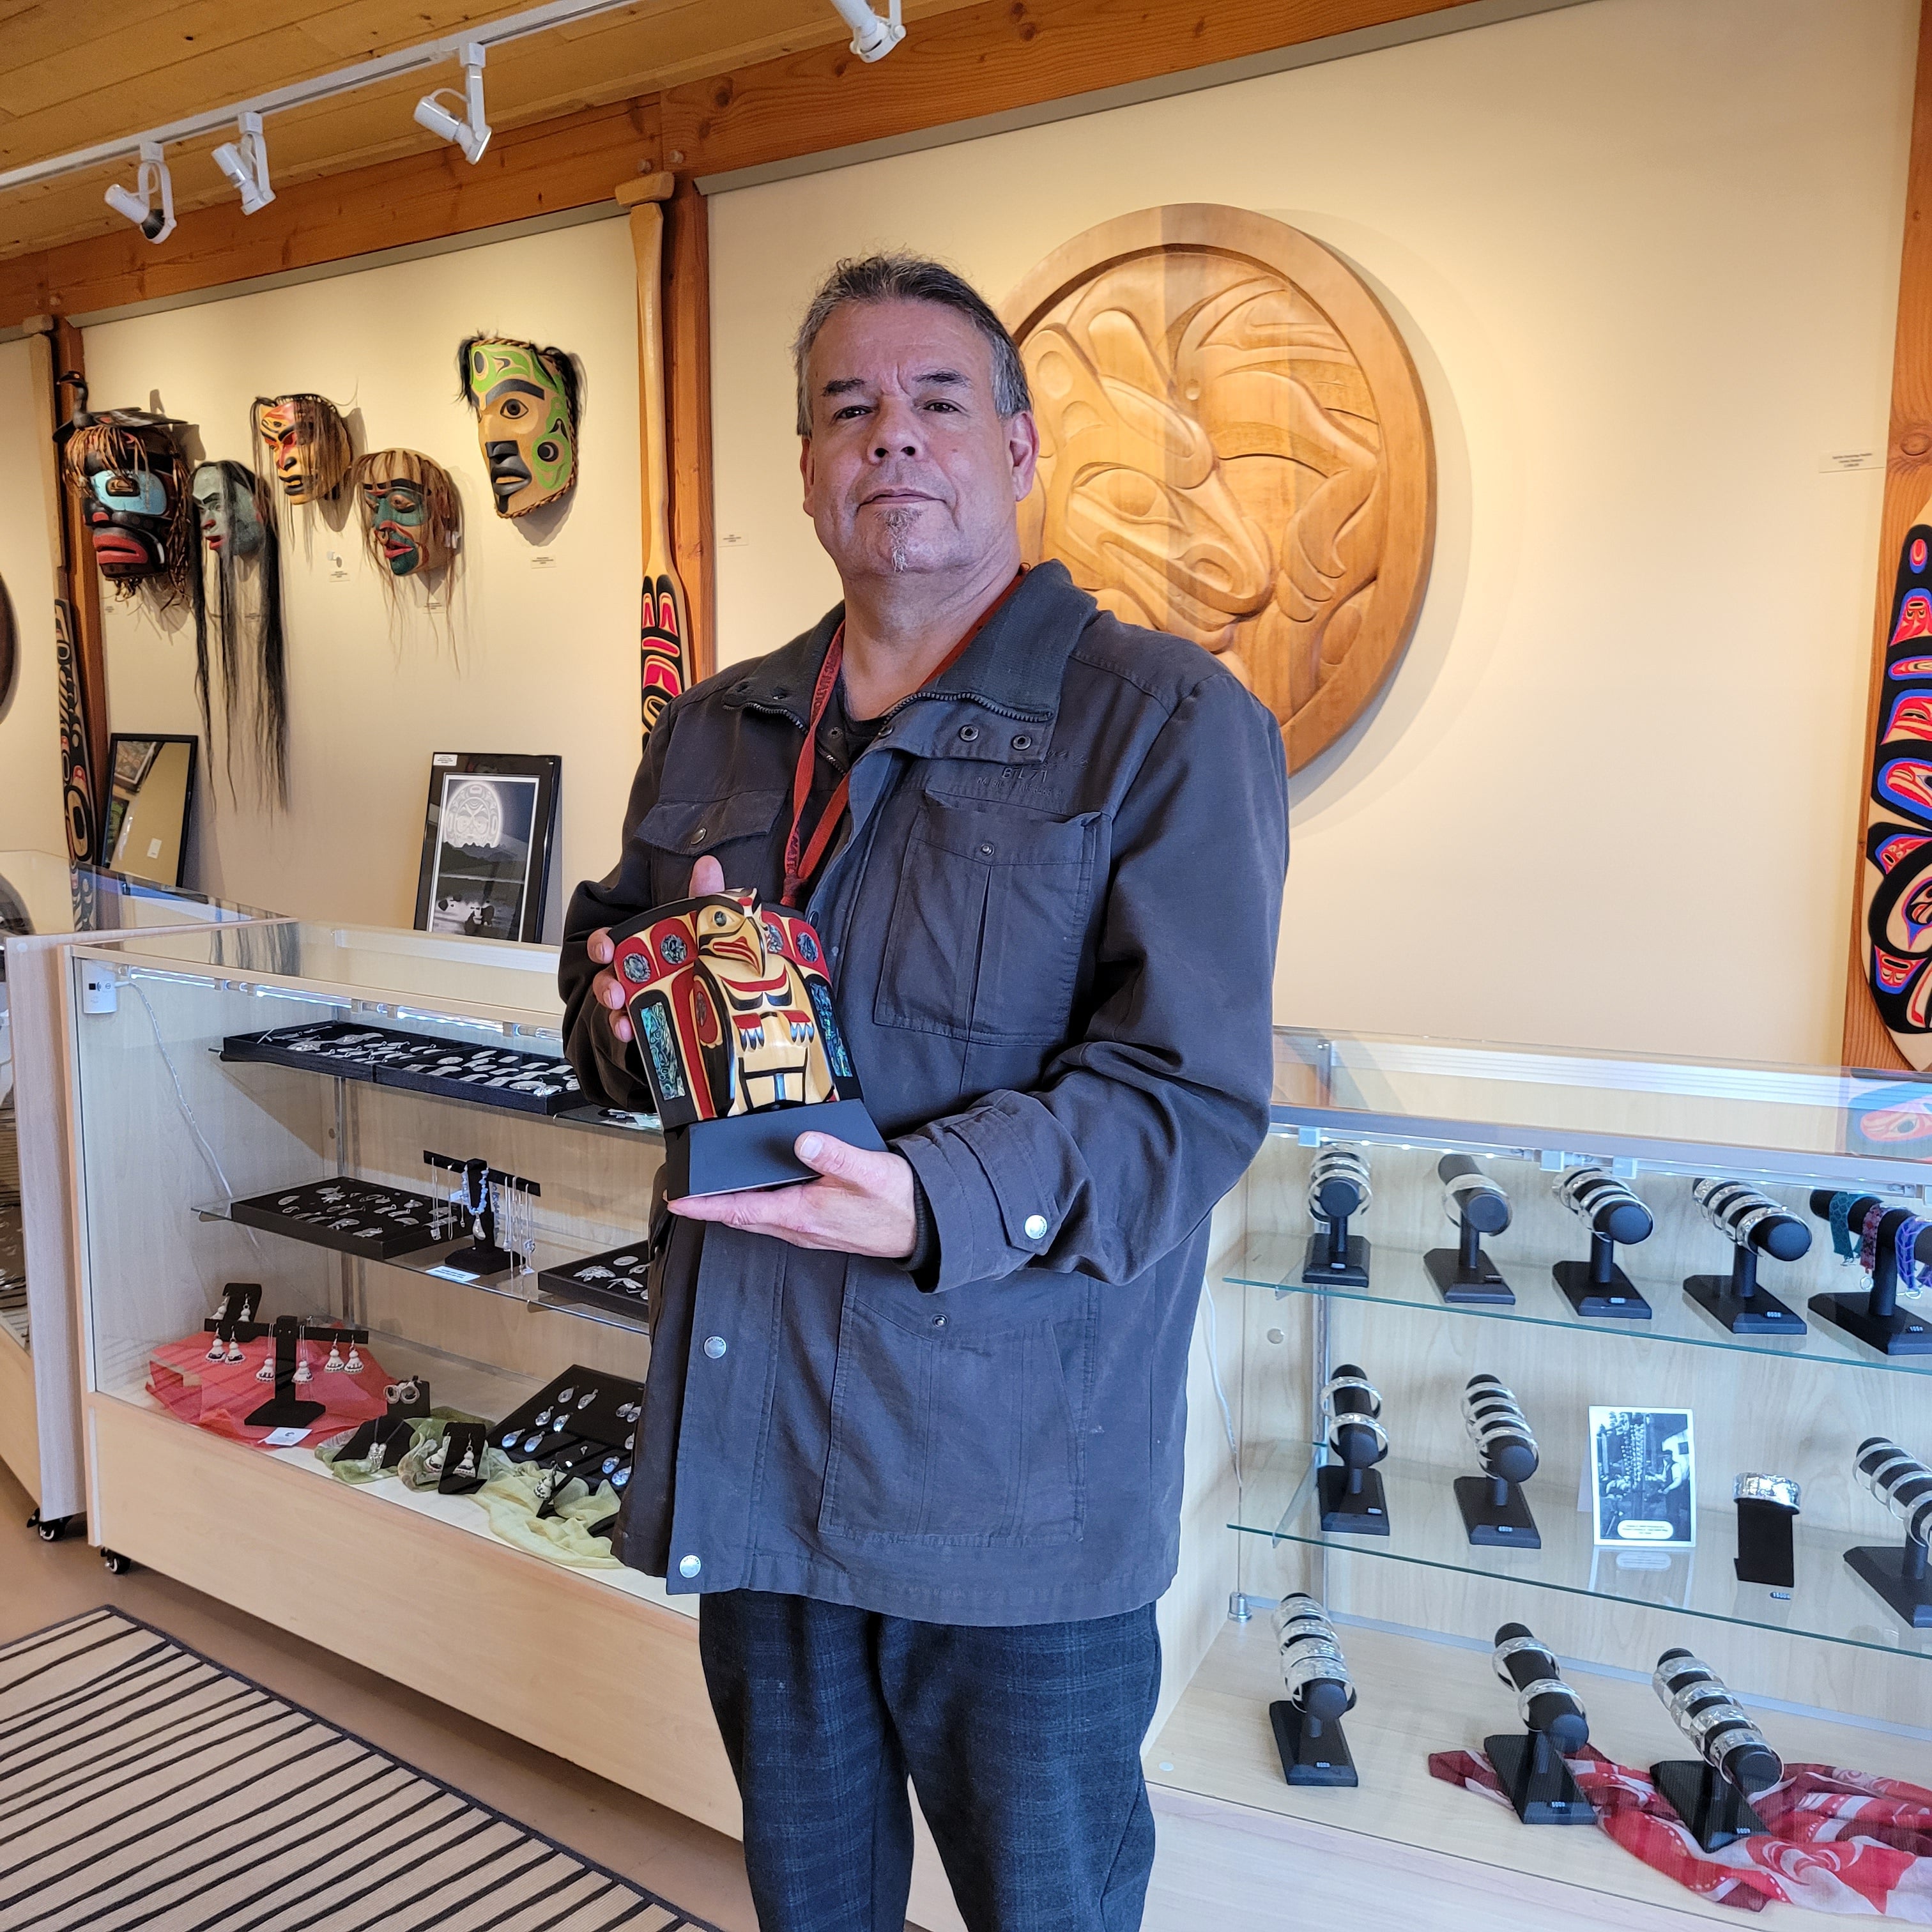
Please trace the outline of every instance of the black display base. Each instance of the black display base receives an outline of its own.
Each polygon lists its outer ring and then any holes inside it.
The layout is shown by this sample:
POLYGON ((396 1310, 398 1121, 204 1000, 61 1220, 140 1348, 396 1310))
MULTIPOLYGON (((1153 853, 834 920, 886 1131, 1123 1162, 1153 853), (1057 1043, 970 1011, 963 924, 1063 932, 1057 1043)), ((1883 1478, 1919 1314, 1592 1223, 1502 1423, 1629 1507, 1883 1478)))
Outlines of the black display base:
POLYGON ((884 1153, 886 1145, 861 1101, 844 1100, 770 1109, 698 1124, 667 1136, 664 1169, 668 1198, 744 1191, 808 1181, 818 1177, 793 1152, 796 1138, 808 1130, 818 1132, 857 1147, 884 1153))
POLYGON ((1427 1252, 1424 1257, 1426 1270, 1445 1301, 1453 1304, 1484 1304, 1506 1306, 1514 1305, 1516 1297, 1490 1262, 1485 1251, 1478 1248, 1477 1270, 1467 1274, 1462 1270, 1460 1252, 1444 1248, 1427 1252))
POLYGON ((269 1429, 288 1428, 307 1429, 326 1412, 325 1403, 304 1400, 292 1396, 278 1394, 244 1418, 244 1426, 269 1429))
POLYGON ((1932 1326, 1920 1318, 1899 1310, 1889 1317, 1874 1317, 1868 1311, 1866 1294, 1820 1294, 1810 1298, 1808 1305, 1813 1315, 1850 1333, 1884 1354, 1932 1353, 1932 1326))
POLYGON ((1509 1484, 1505 1501, 1499 1505, 1494 1499, 1494 1483, 1486 1477, 1466 1476, 1456 1478, 1453 1486, 1471 1545, 1540 1549, 1540 1534, 1520 1484, 1509 1484))
POLYGON ((545 1270, 538 1276, 539 1288, 555 1296, 613 1310, 648 1328, 651 1316, 649 1292, 650 1242, 641 1234, 626 1246, 545 1270))
POLYGON ((1795 1588, 1794 1520, 1796 1512, 1769 1502, 1746 1500, 1738 1502, 1736 1517, 1738 1552, 1732 1564, 1738 1581, 1788 1592, 1795 1588))
POLYGON ((1293 1786, 1353 1787, 1360 1783, 1352 1756, 1337 1718, 1324 1722, 1319 1738, 1304 1739, 1305 1724, 1302 1714, 1287 1700, 1271 1702, 1269 1714, 1286 1782, 1293 1786))
POLYGON ((434 1226, 440 1204, 428 1196, 400 1187, 384 1186, 341 1175, 233 1202, 228 1210, 233 1221, 344 1252, 386 1260, 433 1245, 439 1238, 434 1226))
POLYGON ((1612 1265, 1608 1285, 1592 1282, 1588 1262, 1568 1260, 1556 1264, 1552 1271, 1557 1285, 1579 1316, 1592 1318, 1647 1320, 1652 1318, 1652 1307, 1620 1268, 1612 1265))
POLYGON ((1379 1472, 1372 1468, 1363 1472, 1363 1486, 1359 1494, 1348 1494, 1349 1471, 1339 1465, 1327 1465, 1318 1470, 1317 1481, 1321 1513, 1320 1527, 1323 1533, 1388 1536, 1390 1532, 1384 1485, 1379 1472))
POLYGON ((1905 1546, 1858 1546, 1844 1552, 1844 1559, 1856 1575, 1877 1594, 1909 1628, 1932 1628, 1932 1577, 1912 1577, 1906 1574, 1905 1546))
POLYGON ((1765 1832, 1767 1828, 1742 1792, 1711 1766, 1700 1760, 1670 1760, 1652 1766, 1652 1782, 1677 1814, 1704 1852, 1712 1853, 1743 1838, 1765 1832))
POLYGON ((1596 1822, 1595 1808, 1581 1790, 1559 1752, 1548 1747, 1545 1768, 1539 1772, 1534 1767, 1536 1737, 1532 1733, 1494 1735, 1484 1738, 1484 1752, 1521 1821, 1527 1825, 1586 1825, 1596 1822))
POLYGON ((1370 1244, 1364 1237, 1350 1236, 1346 1242, 1347 1262, 1338 1264, 1330 1262, 1330 1243, 1326 1232, 1318 1232, 1310 1238, 1302 1278, 1304 1286, 1348 1287, 1366 1287, 1369 1283, 1370 1244))
POLYGON ((439 1269, 460 1274, 479 1280, 510 1270, 514 1258, 506 1249, 479 1244, 448 1252, 436 1265, 439 1269))
POLYGON ((1730 1276, 1700 1274, 1685 1278, 1683 1285, 1686 1295, 1708 1312, 1720 1326, 1733 1334, 1804 1335, 1809 1324, 1784 1303, 1760 1286, 1748 1301, 1733 1294, 1730 1276))

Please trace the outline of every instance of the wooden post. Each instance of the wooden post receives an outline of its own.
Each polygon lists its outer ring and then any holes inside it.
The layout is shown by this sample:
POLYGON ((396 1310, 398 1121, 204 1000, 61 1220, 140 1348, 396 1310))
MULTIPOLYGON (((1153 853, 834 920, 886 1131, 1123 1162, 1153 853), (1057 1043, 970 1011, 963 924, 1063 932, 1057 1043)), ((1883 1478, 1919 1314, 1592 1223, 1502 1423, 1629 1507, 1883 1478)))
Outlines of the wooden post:
POLYGON ((673 194, 673 176, 662 172, 621 184, 616 193, 620 205, 627 208, 635 260, 639 328, 639 392, 644 562, 640 631, 640 692, 643 729, 646 737, 663 710, 691 683, 688 607, 673 549, 662 304, 664 234, 662 203, 673 194))
POLYGON ((36 394, 46 435, 44 474, 52 494, 50 524, 56 539, 55 628, 64 810, 69 859, 77 864, 105 863, 99 840, 108 742, 103 627, 98 578, 82 508, 64 485, 53 439, 70 413, 74 393, 61 381, 68 374, 85 376, 82 332, 62 317, 28 317, 26 331, 42 338, 46 356, 34 371, 36 394))
POLYGON ((668 409, 669 420, 673 553, 687 597, 689 616, 688 666, 692 680, 702 680, 716 670, 715 548, 712 487, 708 206, 693 179, 681 181, 669 210, 670 238, 665 293, 668 409))
POLYGON ((1880 1018, 1868 982, 1870 954, 1865 923, 1868 890, 1864 835, 1872 816, 1871 761, 1879 730, 1884 671, 1903 544, 1915 515, 1932 495, 1932 5, 1926 6, 1920 19, 1887 454, 1887 470, 1879 550, 1875 630, 1869 683, 1867 724, 1858 767, 1862 796, 1843 1037, 1843 1061, 1848 1066, 1898 1070, 1908 1064, 1880 1018))

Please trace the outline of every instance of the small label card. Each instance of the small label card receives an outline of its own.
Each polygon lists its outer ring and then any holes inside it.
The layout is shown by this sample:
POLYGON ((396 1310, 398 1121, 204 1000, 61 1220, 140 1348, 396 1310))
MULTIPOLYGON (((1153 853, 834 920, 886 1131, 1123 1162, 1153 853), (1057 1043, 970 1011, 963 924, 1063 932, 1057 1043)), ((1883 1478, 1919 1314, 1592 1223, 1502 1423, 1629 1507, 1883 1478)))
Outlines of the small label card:
POLYGON ((270 1431, 263 1439, 265 1446, 278 1448, 295 1446, 304 1442, 310 1431, 304 1428, 280 1427, 270 1431))

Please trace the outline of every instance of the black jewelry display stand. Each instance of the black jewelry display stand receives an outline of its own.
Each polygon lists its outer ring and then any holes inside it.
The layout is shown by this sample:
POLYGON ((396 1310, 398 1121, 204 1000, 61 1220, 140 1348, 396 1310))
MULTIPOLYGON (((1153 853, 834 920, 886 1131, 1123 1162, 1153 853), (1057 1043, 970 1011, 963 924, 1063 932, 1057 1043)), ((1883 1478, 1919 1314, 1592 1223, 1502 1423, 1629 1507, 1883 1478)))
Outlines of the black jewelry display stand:
POLYGON ((357 1346, 368 1341, 368 1330, 327 1324, 304 1324, 298 1316, 286 1315, 277 1317, 270 1328, 257 1324, 241 1324, 236 1329, 242 1340, 252 1340, 266 1332, 274 1337, 273 1396, 243 1418, 246 1426, 272 1429, 286 1428, 305 1430, 326 1412, 326 1404, 298 1397, 295 1378, 298 1359, 298 1342, 304 1340, 357 1346))
POLYGON ((1484 1753, 1522 1823, 1528 1825, 1582 1825, 1596 1822, 1596 1810, 1577 1784, 1562 1754, 1544 1732, 1528 1731, 1520 1734, 1496 1734, 1484 1739, 1484 1753))
POLYGON ((1700 1760, 1662 1761, 1651 1766, 1652 1780, 1706 1853, 1714 1852, 1742 1838, 1767 1830, 1743 1791, 1718 1769, 1700 1760))
POLYGON ((1328 1680, 1316 1680, 1305 1686, 1302 1708, 1286 1699, 1270 1704, 1269 1714, 1286 1780, 1291 1786, 1352 1787, 1359 1785, 1358 1773, 1339 1719, 1347 1708, 1348 1693, 1344 1684, 1328 1680))
POLYGON ((1426 1270, 1444 1300, 1449 1304, 1514 1306, 1516 1297, 1480 1245, 1482 1231, 1466 1216, 1462 1222, 1458 1250, 1438 1249, 1427 1252, 1424 1257, 1426 1270))
POLYGON ((1542 1540, 1522 1486, 1498 1476, 1461 1476, 1454 1480, 1454 1489, 1471 1545, 1540 1549, 1542 1540))
POLYGON ((458 1174, 463 1179, 463 1208, 470 1218, 471 1246, 447 1253, 438 1266, 478 1279, 509 1271, 515 1264, 515 1257, 496 1243, 496 1217, 492 1188, 497 1186, 540 1198, 542 1189, 535 1181, 495 1168, 479 1158, 459 1159, 424 1150, 422 1158, 428 1166, 458 1174))
POLYGON ((1310 1237, 1304 1262, 1303 1285, 1341 1287, 1366 1287, 1370 1282, 1370 1244, 1364 1238, 1349 1235, 1347 1227, 1352 1210, 1335 1218, 1321 1218, 1316 1232, 1310 1237))
POLYGON ((1844 1552, 1844 1560, 1856 1575, 1880 1596, 1908 1628, 1932 1628, 1932 1574, 1928 1574, 1928 1546, 1909 1538, 1900 1546, 1857 1546, 1844 1552))
POLYGON ((412 1420, 428 1416, 430 1406, 428 1382, 418 1377, 398 1386, 412 1388, 412 1395, 392 1396, 385 1417, 363 1423, 337 1454, 338 1461, 373 1460, 380 1469, 400 1461, 415 1442, 412 1420))
POLYGON ((1615 1244, 1611 1235, 1592 1229, 1588 1262, 1567 1260, 1556 1264, 1552 1272, 1557 1285, 1580 1317, 1647 1321, 1653 1316, 1651 1305, 1614 1260, 1615 1244))
POLYGON ((1788 1590, 1795 1588, 1794 1525, 1797 1512, 1773 1502, 1745 1498, 1737 1504, 1738 1554, 1733 1562, 1738 1581, 1788 1590))
POLYGON ((482 1424, 454 1422, 447 1425, 443 1438, 444 1454, 437 1486, 440 1494, 460 1496, 471 1493, 482 1486, 482 1464, 488 1438, 487 1426, 482 1424), (470 1459, 466 1469, 464 1467, 466 1453, 470 1459))
POLYGON ((1324 1533, 1387 1536, 1390 1532, 1384 1484, 1379 1472, 1372 1468, 1345 1466, 1330 1464, 1318 1471, 1318 1489, 1321 1511, 1320 1528, 1324 1533))
MULTIPOLYGON (((1882 1215, 1876 1238, 1872 1282, 1869 1293, 1820 1294, 1811 1297, 1808 1305, 1813 1315, 1850 1334, 1882 1353, 1889 1355, 1932 1353, 1932 1324, 1898 1309, 1895 1236, 1907 1216, 1906 1210, 1894 1209, 1882 1215)), ((1812 1192, 1810 1203, 1814 1214, 1828 1220, 1832 1190, 1812 1192)), ((1861 1196, 1851 1204, 1848 1217, 1856 1225, 1876 1198, 1861 1196)), ((1920 1261, 1932 1262, 1932 1231, 1919 1236, 1918 1252, 1920 1261)))
POLYGON ((1731 1275, 1698 1274, 1685 1278, 1683 1285, 1687 1296, 1706 1310, 1723 1328, 1736 1334, 1805 1334, 1808 1324, 1786 1304, 1759 1286, 1756 1277, 1758 1251, 1754 1244, 1735 1244, 1731 1275))

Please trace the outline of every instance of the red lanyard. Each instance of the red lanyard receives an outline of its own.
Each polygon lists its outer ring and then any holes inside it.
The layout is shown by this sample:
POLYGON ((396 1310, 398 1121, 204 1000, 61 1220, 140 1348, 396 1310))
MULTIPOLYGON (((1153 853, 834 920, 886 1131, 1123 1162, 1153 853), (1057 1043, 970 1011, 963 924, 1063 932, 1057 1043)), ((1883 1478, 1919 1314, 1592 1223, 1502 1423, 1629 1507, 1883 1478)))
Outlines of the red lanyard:
MULTIPOLYGON (((784 904, 801 908, 800 889, 815 873, 846 812, 849 800, 850 770, 842 775, 824 808, 808 842, 801 845, 802 824, 814 770, 818 731, 842 667, 844 626, 842 622, 830 644, 814 688, 806 733, 795 769, 792 799, 792 820, 784 855, 784 904)), ((1024 573, 1024 566, 1004 591, 992 603, 920 687, 924 688, 953 667, 1017 586, 1024 573)))

